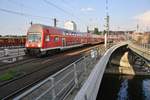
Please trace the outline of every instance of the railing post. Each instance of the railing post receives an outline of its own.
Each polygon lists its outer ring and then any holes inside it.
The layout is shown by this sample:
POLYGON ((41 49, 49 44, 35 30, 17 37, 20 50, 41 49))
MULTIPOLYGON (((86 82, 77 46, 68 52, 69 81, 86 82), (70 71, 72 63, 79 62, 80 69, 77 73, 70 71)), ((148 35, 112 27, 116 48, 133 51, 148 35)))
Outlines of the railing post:
POLYGON ((87 71, 86 58, 84 55, 83 59, 84 71, 84 75, 86 76, 87 71))
POLYGON ((54 84, 54 78, 52 77, 50 78, 52 85, 52 100, 55 100, 56 98, 55 85, 54 86, 55 82, 54 84))
POLYGON ((18 56, 19 54, 19 47, 18 49, 18 56))
POLYGON ((84 100, 88 100, 86 93, 84 96, 84 100))
POLYGON ((78 85, 78 78, 76 65, 74 62, 74 76, 76 87, 76 88, 80 87, 78 85))
POLYGON ((8 56, 8 49, 4 49, 5 55, 6 56, 8 56))

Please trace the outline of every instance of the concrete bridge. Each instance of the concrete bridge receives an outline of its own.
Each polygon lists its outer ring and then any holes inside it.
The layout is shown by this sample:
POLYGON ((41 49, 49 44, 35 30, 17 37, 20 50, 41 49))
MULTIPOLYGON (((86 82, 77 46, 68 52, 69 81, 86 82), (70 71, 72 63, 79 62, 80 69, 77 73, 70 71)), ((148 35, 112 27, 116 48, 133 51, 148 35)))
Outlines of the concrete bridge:
MULTIPOLYGON (((96 99, 100 85, 104 72, 108 73, 112 72, 111 73, 130 74, 135 75, 137 72, 134 71, 133 66, 131 66, 135 61, 137 57, 141 59, 149 66, 150 62, 150 47, 148 46, 143 46, 134 44, 130 42, 125 42, 127 43, 124 43, 114 46, 107 51, 104 55, 99 61, 95 67, 92 71, 89 77, 86 81, 84 85, 83 85, 81 89, 78 93, 75 98, 75 100, 96 100, 96 99), (110 59, 113 59, 114 55, 116 55, 116 53, 120 51, 123 52, 127 50, 127 48, 133 52, 135 54, 130 57, 126 52, 124 55, 122 55, 118 63, 118 59, 117 62, 110 59), (113 67, 106 71, 105 70, 107 65, 112 64, 112 63, 120 66, 117 68, 117 72, 115 71, 113 67), (125 48, 122 48, 126 46, 126 50, 125 48), (120 67, 121 66, 123 67, 120 67)), ((150 75, 150 73, 138 73, 139 74, 138 75, 142 74, 143 75, 150 75)))
MULTIPOLYGON (((115 45, 107 50, 104 54, 98 49, 100 48, 96 48, 91 51, 91 56, 81 58, 76 62, 68 66, 64 69, 55 74, 56 75, 51 76, 42 82, 33 87, 22 94, 14 98, 14 100, 21 100, 19 99, 26 100, 26 99, 31 100, 57 100, 96 100, 102 78, 104 73, 107 66, 112 64, 118 64, 118 62, 112 60, 115 56, 117 60, 116 54, 118 53, 115 53, 120 51, 120 52, 124 51, 125 52, 123 56, 120 61, 118 66, 125 66, 129 65, 134 62, 132 62, 128 61, 128 57, 132 61, 136 60, 132 55, 130 58, 126 52, 127 50, 131 50, 133 54, 141 58, 143 62, 149 63, 149 50, 144 51, 144 57, 140 46, 136 46, 136 50, 134 49, 136 45, 131 44, 131 42, 125 42, 115 45), (98 61, 95 59, 99 54, 102 57, 98 61), (94 62, 98 63, 94 66, 93 64, 94 62)), ((129 71, 130 74, 136 74, 130 69, 131 65, 130 67, 125 67, 124 69, 126 74, 129 71), (127 70, 125 70, 125 68, 127 68, 127 70)), ((122 69, 117 72, 118 73, 119 72, 123 73, 122 69)))

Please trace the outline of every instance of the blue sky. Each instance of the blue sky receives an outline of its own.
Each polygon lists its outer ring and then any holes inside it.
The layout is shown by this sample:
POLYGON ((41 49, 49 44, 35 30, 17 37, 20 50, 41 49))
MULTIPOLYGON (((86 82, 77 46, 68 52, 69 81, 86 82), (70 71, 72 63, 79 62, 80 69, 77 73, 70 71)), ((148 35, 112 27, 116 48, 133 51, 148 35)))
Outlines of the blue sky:
MULTIPOLYGON (((77 25, 78 30, 82 31, 86 31, 86 26, 88 26, 92 29, 93 27, 97 27, 100 29, 98 30, 103 30, 105 22, 104 23, 104 18, 106 14, 105 5, 105 0, 45 0, 52 3, 58 7, 58 8, 55 7, 49 4, 43 0, 0 0, 0 9, 5 9, 17 12, 22 13, 28 14, 36 16, 41 16, 42 18, 12 14, 7 12, 4 12, 0 10, 0 30, 1 30, 0 34, 3 35, 10 34, 15 35, 19 35, 26 34, 28 28, 29 28, 30 24, 28 24, 32 21, 34 23, 39 23, 53 26, 53 22, 52 20, 54 17, 58 19, 58 25, 59 27, 63 27, 63 23, 67 20, 72 20, 76 22, 78 26, 77 25)), ((134 30, 136 29, 136 25, 139 24, 140 28, 140 30, 150 30, 150 0, 107 0, 109 1, 109 5, 110 25, 110 29, 113 30, 134 30)))

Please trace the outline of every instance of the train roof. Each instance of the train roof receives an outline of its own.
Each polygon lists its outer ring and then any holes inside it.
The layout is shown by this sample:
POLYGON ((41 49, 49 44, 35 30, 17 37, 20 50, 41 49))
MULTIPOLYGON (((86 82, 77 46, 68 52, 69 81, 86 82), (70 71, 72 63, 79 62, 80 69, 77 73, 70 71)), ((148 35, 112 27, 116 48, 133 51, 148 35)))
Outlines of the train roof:
POLYGON ((42 32, 43 30, 43 28, 51 28, 56 29, 62 32, 73 32, 79 34, 77 33, 82 34, 86 32, 82 32, 74 31, 62 28, 54 27, 46 25, 40 24, 34 24, 29 28, 28 32, 42 32))
POLYGON ((15 36, 17 37, 13 36, 3 36, 1 37, 0 38, 1 39, 15 39, 26 38, 26 36, 15 36))

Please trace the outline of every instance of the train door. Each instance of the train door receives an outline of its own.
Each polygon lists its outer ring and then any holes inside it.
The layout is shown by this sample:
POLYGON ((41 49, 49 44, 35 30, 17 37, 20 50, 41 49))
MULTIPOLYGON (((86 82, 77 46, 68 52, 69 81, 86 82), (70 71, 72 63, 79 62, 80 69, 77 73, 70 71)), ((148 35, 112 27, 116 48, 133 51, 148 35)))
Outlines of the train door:
POLYGON ((45 36, 45 47, 48 48, 49 47, 50 37, 48 34, 46 35, 45 36))
POLYGON ((62 38, 62 45, 63 47, 67 45, 66 44, 65 38, 62 38))

